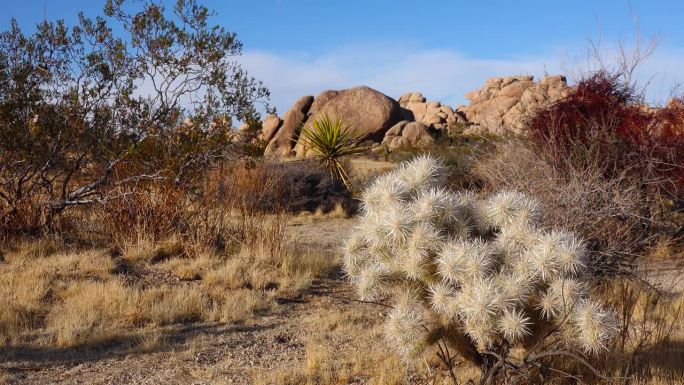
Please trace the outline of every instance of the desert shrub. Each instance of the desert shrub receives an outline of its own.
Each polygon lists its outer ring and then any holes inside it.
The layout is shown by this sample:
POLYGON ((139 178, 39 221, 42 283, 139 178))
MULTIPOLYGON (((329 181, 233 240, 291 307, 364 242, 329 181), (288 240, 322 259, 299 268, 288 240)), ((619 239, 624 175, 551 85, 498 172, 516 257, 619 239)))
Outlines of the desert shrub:
POLYGON ((497 143, 502 142, 503 138, 490 134, 482 134, 454 135, 448 136, 442 134, 432 147, 425 149, 415 148, 395 150, 386 159, 392 162, 397 163, 408 161, 417 156, 428 154, 439 158, 447 168, 447 185, 454 188, 475 190, 482 187, 480 177, 473 171, 481 159, 493 153, 497 147, 497 143))
POLYGON ((212 173, 203 189, 204 193, 203 204, 197 211, 204 212, 199 218, 201 223, 216 223, 220 231, 214 231, 218 238, 218 243, 227 246, 233 245, 240 249, 248 248, 257 253, 265 253, 274 258, 283 252, 284 233, 289 213, 320 210, 327 212, 341 206, 348 212, 355 210, 355 203, 349 190, 340 182, 335 180, 312 161, 286 163, 258 162, 236 162, 212 173), (206 212, 205 207, 214 207, 206 212))
POLYGON ((122 192, 119 196, 104 203, 100 209, 95 211, 99 220, 103 225, 103 230, 108 234, 124 238, 144 234, 150 238, 156 240, 163 239, 170 236, 174 233, 186 233, 191 226, 188 204, 188 196, 183 190, 176 187, 162 184, 149 184, 122 192))
POLYGON ((535 197, 542 205, 545 215, 541 220, 546 227, 556 226, 570 230, 584 239, 590 253, 587 266, 597 276, 634 276, 634 270, 645 250, 659 234, 671 238, 677 227, 668 225, 653 218, 653 209, 658 203, 654 197, 634 183, 633 179, 624 173, 607 177, 601 167, 570 168, 559 171, 554 161, 525 140, 510 140, 499 144, 494 152, 478 160, 473 172, 482 181, 486 192, 507 189, 519 191, 535 197))
POLYGON ((184 247, 191 254, 200 254, 210 248, 216 252, 235 252, 244 245, 264 245, 274 253, 280 251, 287 214, 303 211, 318 211, 329 212, 341 206, 346 212, 355 211, 355 203, 349 190, 312 161, 281 163, 254 161, 224 162, 198 181, 179 186, 161 181, 143 183, 132 188, 117 189, 117 196, 93 208, 81 218, 83 232, 96 232, 105 243, 113 238, 115 246, 119 249, 134 242, 145 241, 153 244, 165 241, 171 237, 181 239, 184 247))
POLYGON ((432 345, 454 379, 452 349, 482 369, 481 383, 488 384, 506 378, 517 377, 521 380, 539 375, 541 381, 553 359, 560 357, 577 361, 593 369, 578 351, 596 355, 611 345, 616 326, 613 314, 589 297, 588 254, 584 242, 572 233, 559 228, 547 230, 540 226, 541 208, 536 200, 517 192, 502 191, 481 200, 471 194, 451 192, 443 188, 445 170, 441 163, 430 157, 419 157, 380 178, 363 193, 363 213, 358 227, 346 244, 344 268, 363 301, 390 301, 386 327, 388 341, 407 361, 432 345))
POLYGON ((681 197, 684 179, 684 123, 681 103, 672 103, 663 109, 655 110, 649 109, 634 86, 623 82, 621 75, 600 71, 579 81, 574 90, 569 96, 538 111, 526 121, 532 138, 539 150, 551 158, 559 170, 590 167, 601 168, 608 177, 626 173, 646 188, 653 188, 672 197, 681 197))
POLYGON ((324 170, 311 161, 297 161, 283 163, 267 162, 250 163, 246 162, 235 166, 225 172, 217 189, 221 194, 221 198, 230 206, 249 212, 260 212, 271 213, 281 211, 294 213, 304 211, 312 211, 320 210, 328 212, 341 205, 348 213, 354 211, 356 205, 351 193, 343 183, 334 179, 324 170))
POLYGON ((178 185, 198 177, 217 160, 242 155, 231 131, 232 117, 253 123, 256 115, 254 103, 266 99, 268 91, 246 74, 232 57, 241 53, 241 44, 234 34, 210 23, 211 12, 193 0, 179 1, 171 13, 155 0, 126 5, 124 0, 106 1, 103 16, 92 19, 80 15, 76 24, 70 27, 63 20, 40 22, 32 34, 25 34, 13 19, 9 29, 0 35, 0 233, 6 235, 51 231, 56 218, 75 207, 98 204, 116 197, 121 186, 135 186, 145 181, 162 179, 178 185))
POLYGON ((666 107, 658 109, 654 112, 645 139, 645 151, 652 151, 651 155, 656 161, 654 167, 657 173, 664 180, 660 184, 669 196, 681 199, 684 194, 684 100, 680 97, 671 100, 666 107))

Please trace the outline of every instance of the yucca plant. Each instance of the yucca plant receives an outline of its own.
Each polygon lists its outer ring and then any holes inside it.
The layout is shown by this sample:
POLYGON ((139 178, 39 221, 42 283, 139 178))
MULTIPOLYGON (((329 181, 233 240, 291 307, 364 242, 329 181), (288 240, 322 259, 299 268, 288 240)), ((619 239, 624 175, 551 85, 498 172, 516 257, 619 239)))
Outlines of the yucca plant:
POLYGON ((393 307, 387 316, 386 333, 388 341, 407 361, 432 346, 455 380, 453 373, 453 351, 481 367, 481 384, 494 383, 499 379, 517 376, 524 382, 543 372, 554 358, 574 358, 594 369, 582 355, 593 355, 607 349, 616 329, 613 314, 590 299, 587 251, 583 242, 571 233, 561 230, 544 230, 537 225, 542 214, 538 201, 517 192, 503 191, 481 200, 471 193, 452 192, 444 188, 444 168, 440 162, 424 155, 379 178, 362 194, 363 210, 358 226, 346 244, 344 267, 362 300, 383 301, 393 307))
POLYGON ((305 147, 309 147, 315 151, 317 157, 323 166, 331 173, 332 177, 343 182, 351 191, 352 188, 350 178, 341 160, 342 157, 362 152, 367 149, 358 146, 362 138, 362 133, 347 124, 339 117, 332 117, 326 114, 322 114, 310 123, 301 128, 300 139, 305 147))

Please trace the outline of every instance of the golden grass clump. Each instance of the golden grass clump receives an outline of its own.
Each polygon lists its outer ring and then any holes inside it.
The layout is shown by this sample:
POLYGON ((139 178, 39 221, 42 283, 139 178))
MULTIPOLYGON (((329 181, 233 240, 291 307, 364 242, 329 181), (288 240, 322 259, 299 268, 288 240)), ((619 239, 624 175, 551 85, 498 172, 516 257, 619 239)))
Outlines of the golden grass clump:
MULTIPOLYGON (((20 243, 3 251, 3 260, 0 264, 0 291, 5 303, 0 309, 0 340, 10 344, 49 346, 76 346, 132 338, 143 330, 148 334, 160 328, 197 322, 239 323, 248 322, 257 314, 275 307, 274 297, 304 291, 315 278, 328 273, 337 262, 330 254, 319 251, 285 248, 282 218, 275 214, 249 229, 251 243, 242 243, 234 255, 227 255, 205 248, 195 248, 175 235, 156 241, 143 235, 123 242, 116 248, 69 248, 54 242, 43 241, 20 243)), ((242 223, 243 219, 237 218, 236 223, 242 223)))

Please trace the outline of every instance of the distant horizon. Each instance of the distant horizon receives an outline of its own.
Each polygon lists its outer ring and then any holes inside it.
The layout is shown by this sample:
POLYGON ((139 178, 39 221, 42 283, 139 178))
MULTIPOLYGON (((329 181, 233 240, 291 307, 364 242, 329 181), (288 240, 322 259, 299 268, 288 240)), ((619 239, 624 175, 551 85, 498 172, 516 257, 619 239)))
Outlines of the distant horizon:
MULTIPOLYGON (((444 2, 428 5, 405 1, 379 1, 367 4, 359 0, 344 2, 315 2, 311 0, 230 2, 208 0, 199 2, 218 13, 211 21, 235 33, 244 46, 243 56, 237 59, 251 75, 260 80, 271 90, 271 103, 281 115, 301 95, 316 95, 325 89, 340 89, 366 85, 395 98, 407 92, 420 91, 427 98, 454 106, 466 103, 464 94, 480 87, 487 78, 514 75, 534 75, 536 80, 545 75, 565 74, 570 80, 586 66, 586 51, 589 47, 588 39, 599 42, 607 57, 611 56, 621 39, 632 45, 638 25, 644 39, 657 34, 662 40, 654 54, 640 69, 638 74, 642 83, 649 83, 646 95, 649 103, 663 104, 675 86, 684 79, 684 29, 679 20, 684 13, 684 2, 668 1, 616 1, 594 2, 587 0, 568 3, 568 9, 559 10, 540 0, 513 3, 498 1, 483 3, 461 2, 444 2)), ((69 1, 27 0, 3 4, 5 16, 0 21, 3 30, 7 29, 11 17, 16 18, 24 31, 31 30, 37 21, 63 19, 72 25, 79 10, 90 16, 99 15, 104 1, 74 0, 69 1)), ((162 2, 172 8, 173 1, 162 2)))

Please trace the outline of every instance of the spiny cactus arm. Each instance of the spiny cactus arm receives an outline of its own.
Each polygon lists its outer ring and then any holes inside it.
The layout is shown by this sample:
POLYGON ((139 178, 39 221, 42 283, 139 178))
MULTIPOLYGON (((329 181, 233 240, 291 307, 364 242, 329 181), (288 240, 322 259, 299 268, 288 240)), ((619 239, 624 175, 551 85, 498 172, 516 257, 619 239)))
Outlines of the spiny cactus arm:
POLYGON ((345 241, 343 253, 343 270, 347 277, 351 278, 358 275, 361 271, 363 267, 370 263, 370 257, 368 253, 368 246, 364 237, 361 233, 355 232, 352 236, 345 241))
POLYGON ((515 222, 501 228, 500 231, 494 240, 494 243, 504 258, 503 262, 508 266, 513 266, 519 263, 532 248, 536 246, 541 235, 539 231, 533 226, 527 223, 521 222, 515 222))
POLYGON ((399 256, 402 270, 408 279, 413 280, 418 280, 427 279, 432 272, 433 266, 432 256, 439 250, 444 240, 443 236, 438 229, 427 223, 418 223, 409 237, 404 248, 399 256))
POLYGON ((607 311, 595 302, 584 300, 579 303, 573 311, 572 320, 578 332, 578 341, 583 349, 590 354, 595 354, 602 350, 607 350, 607 344, 612 340, 617 329, 616 322, 611 313, 607 311))
POLYGON ((373 245, 382 244, 385 242, 387 234, 387 230, 382 221, 382 216, 374 213, 369 213, 360 218, 356 231, 363 236, 369 248, 373 245))
POLYGON ((506 225, 519 221, 530 223, 536 223, 541 215, 540 204, 535 200, 521 193, 513 191, 502 191, 492 196, 485 201, 481 212, 484 222, 493 229, 499 229, 506 225))
POLYGON ((585 300, 588 289, 585 284, 575 279, 569 278, 559 278, 550 283, 548 290, 554 303, 553 305, 560 314, 567 314, 571 312, 579 302, 585 300))
POLYGON ((560 313, 560 312, 556 305, 557 303, 552 293, 547 291, 540 295, 536 308, 540 311, 542 316, 545 320, 549 321, 556 318, 560 313))
POLYGON ((404 292, 400 297, 396 299, 395 307, 389 313, 385 325, 385 332, 387 339, 394 344, 400 355, 404 360, 408 361, 427 346, 429 333, 428 324, 422 313, 418 297, 414 294, 404 292))
POLYGON ((405 243, 410 234, 416 219, 408 212, 400 207, 397 208, 389 212, 383 216, 380 222, 380 226, 384 229, 387 235, 392 242, 399 244, 405 243))
POLYGON ((586 272, 588 255, 588 252, 585 244, 578 239, 574 234, 563 231, 559 231, 557 236, 559 241, 558 250, 558 260, 561 271, 563 274, 569 277, 578 276, 586 272))
POLYGON ((496 250, 491 244, 486 243, 482 240, 476 239, 476 240, 467 244, 468 253, 467 251, 464 267, 465 273, 469 280, 478 280, 490 277, 497 265, 497 259, 495 254, 496 250))
POLYGON ((533 274, 544 282, 548 282, 558 277, 560 271, 559 252, 559 246, 560 241, 557 234, 550 232, 542 235, 537 243, 527 255, 527 263, 531 266, 533 274))
POLYGON ((374 300, 384 293, 384 289, 388 286, 391 274, 389 270, 384 266, 378 263, 374 263, 366 266, 360 271, 358 275, 353 278, 356 284, 357 289, 357 293, 362 300, 374 300))
POLYGON ((509 272, 503 271, 494 277, 495 282, 497 285, 501 294, 499 299, 500 301, 499 307, 512 306, 527 306, 535 294, 535 282, 527 275, 520 274, 516 271, 509 272))
POLYGON ((453 284, 459 284, 465 280, 465 273, 464 266, 466 262, 468 250, 466 242, 460 241, 451 241, 444 244, 438 254, 436 262, 438 272, 442 279, 453 284))
POLYGON ((516 309, 510 310, 506 308, 498 321, 498 328, 499 330, 509 342, 513 343, 531 334, 531 331, 529 327, 531 323, 530 318, 526 316, 524 312, 520 309, 516 309))
POLYGON ((446 190, 440 198, 440 205, 442 209, 441 213, 439 214, 438 221, 441 225, 447 228, 460 230, 465 227, 469 227, 467 218, 468 212, 468 207, 462 203, 462 198, 457 194, 446 190))
POLYGON ((408 187, 411 194, 415 194, 423 190, 432 186, 440 186, 443 184, 446 170, 443 163, 434 157, 425 155, 414 158, 412 161, 402 164, 397 171, 398 180, 402 182, 408 187))
POLYGON ((428 297, 430 305, 435 312, 446 320, 450 321, 458 315, 458 310, 457 297, 458 291, 451 285, 443 281, 429 285, 428 290, 428 297))
MULTIPOLYGON (((387 320, 388 339, 404 358, 427 347, 424 332, 442 341, 435 342, 443 358, 451 360, 449 338, 469 342, 461 355, 477 360, 483 359, 477 349, 498 351, 504 370, 519 370, 506 358, 508 346, 517 345, 531 352, 540 346, 563 346, 567 343, 578 343, 586 352, 595 353, 611 340, 610 314, 596 307, 577 309, 588 297, 588 288, 581 283, 586 273, 586 248, 572 233, 561 231, 539 232, 537 225, 540 213, 539 205, 535 200, 516 192, 502 192, 480 201, 471 193, 452 193, 442 188, 442 164, 426 157, 420 157, 379 178, 363 194, 364 206, 358 230, 361 239, 347 245, 345 268, 363 300, 393 299, 394 308, 387 320), (434 329, 455 330, 455 338, 434 329)), ((496 364, 488 355, 486 367, 496 364)))
POLYGON ((367 188, 361 193, 362 203, 362 212, 365 213, 383 214, 389 212, 393 207, 389 206, 402 202, 408 197, 409 189, 407 185, 397 178, 396 170, 389 173, 378 178, 367 188))

